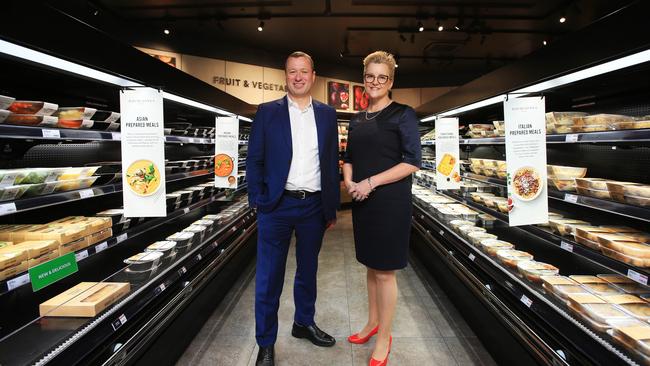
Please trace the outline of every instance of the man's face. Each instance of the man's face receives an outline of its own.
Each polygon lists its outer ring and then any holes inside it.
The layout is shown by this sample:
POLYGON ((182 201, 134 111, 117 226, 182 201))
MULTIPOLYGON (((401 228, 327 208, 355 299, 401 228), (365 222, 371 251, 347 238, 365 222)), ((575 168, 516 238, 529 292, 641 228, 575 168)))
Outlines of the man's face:
POLYGON ((286 63, 285 73, 286 75, 286 82, 288 90, 288 94, 293 97, 303 97, 309 95, 312 86, 315 80, 315 73, 309 60, 304 57, 289 57, 286 63))

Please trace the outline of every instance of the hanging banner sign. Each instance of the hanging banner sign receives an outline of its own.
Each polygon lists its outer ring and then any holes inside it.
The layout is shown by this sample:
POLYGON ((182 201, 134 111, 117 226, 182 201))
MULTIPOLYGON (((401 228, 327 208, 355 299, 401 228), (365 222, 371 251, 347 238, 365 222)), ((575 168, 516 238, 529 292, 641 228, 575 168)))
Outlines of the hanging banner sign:
POLYGON ((545 98, 535 97, 513 98, 504 102, 508 200, 510 226, 537 224, 548 222, 547 160, 546 149, 545 98))
POLYGON ((237 189, 238 164, 239 122, 237 117, 216 117, 215 144, 215 187, 220 188, 230 188, 237 189))
POLYGON ((458 118, 438 118, 435 123, 435 142, 436 164, 436 188, 441 190, 450 189, 459 189, 461 179, 459 165, 459 123, 458 118))
POLYGON ((120 92, 122 173, 124 217, 166 217, 165 160, 165 142, 163 126, 164 122, 163 113, 163 97, 160 91, 150 88, 138 88, 134 90, 125 90, 120 92))

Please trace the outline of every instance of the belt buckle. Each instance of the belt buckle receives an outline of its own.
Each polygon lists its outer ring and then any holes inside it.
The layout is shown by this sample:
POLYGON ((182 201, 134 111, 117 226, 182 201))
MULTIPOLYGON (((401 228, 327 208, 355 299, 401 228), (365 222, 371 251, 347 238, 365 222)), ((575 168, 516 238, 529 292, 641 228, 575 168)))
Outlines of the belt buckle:
POLYGON ((306 191, 302 190, 298 191, 301 197, 299 198, 302 200, 306 199, 306 191))

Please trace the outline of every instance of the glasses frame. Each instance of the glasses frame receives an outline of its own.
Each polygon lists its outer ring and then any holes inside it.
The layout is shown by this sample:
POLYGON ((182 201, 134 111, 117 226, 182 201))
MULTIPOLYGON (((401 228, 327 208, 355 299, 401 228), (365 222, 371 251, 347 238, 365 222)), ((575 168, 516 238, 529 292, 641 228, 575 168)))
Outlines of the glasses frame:
POLYGON ((381 74, 376 76, 375 75, 366 73, 365 75, 364 73, 364 82, 369 83, 374 83, 376 79, 378 84, 383 85, 387 83, 391 78, 390 76, 381 74), (380 81, 380 77, 385 77, 385 81, 380 81), (371 79, 368 78, 370 77, 371 79))

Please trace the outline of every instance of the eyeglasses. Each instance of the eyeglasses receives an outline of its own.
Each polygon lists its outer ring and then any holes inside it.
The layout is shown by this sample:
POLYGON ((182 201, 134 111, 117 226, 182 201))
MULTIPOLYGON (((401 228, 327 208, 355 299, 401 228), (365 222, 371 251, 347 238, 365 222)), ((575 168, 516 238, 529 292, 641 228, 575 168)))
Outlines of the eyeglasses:
POLYGON ((389 76, 385 75, 381 75, 381 74, 376 76, 371 74, 365 74, 364 77, 365 82, 369 83, 373 83, 376 79, 379 84, 383 84, 387 83, 390 78, 389 76))

